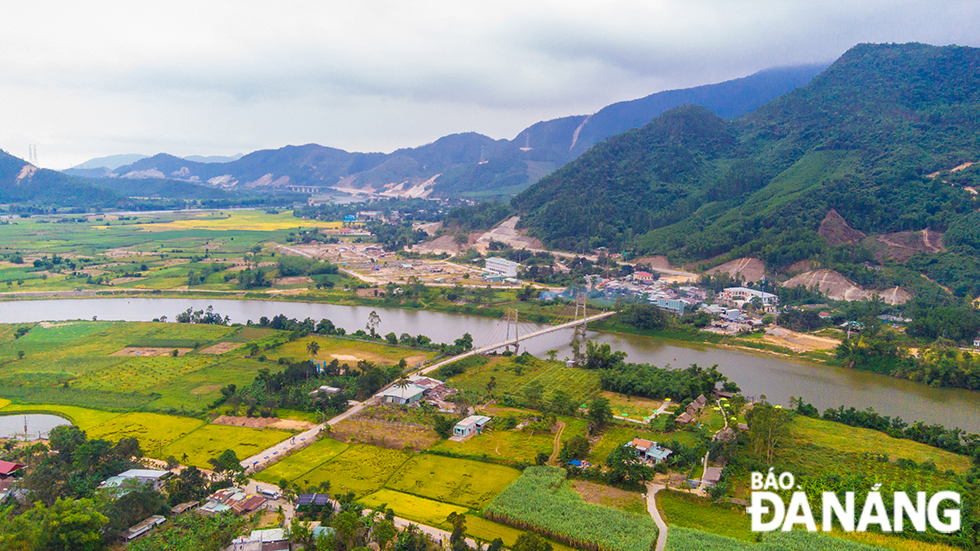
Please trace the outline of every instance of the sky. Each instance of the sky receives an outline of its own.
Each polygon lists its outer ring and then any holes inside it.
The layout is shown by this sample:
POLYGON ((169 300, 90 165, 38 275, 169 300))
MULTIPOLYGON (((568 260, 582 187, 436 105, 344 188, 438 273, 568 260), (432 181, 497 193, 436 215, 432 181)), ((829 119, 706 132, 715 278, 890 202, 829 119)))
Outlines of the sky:
POLYGON ((980 46, 980 3, 975 0, 648 0, 563 1, 307 0, 85 1, 12 0, 3 4, 4 33, 0 33, 0 148, 26 160, 30 145, 36 146, 38 166, 62 170, 96 157, 119 154, 229 155, 311 142, 352 151, 383 151, 422 145, 448 134, 472 131, 508 140, 535 121, 592 113, 609 104, 658 92, 739 78, 769 67, 832 61, 858 42, 910 42, 980 46))

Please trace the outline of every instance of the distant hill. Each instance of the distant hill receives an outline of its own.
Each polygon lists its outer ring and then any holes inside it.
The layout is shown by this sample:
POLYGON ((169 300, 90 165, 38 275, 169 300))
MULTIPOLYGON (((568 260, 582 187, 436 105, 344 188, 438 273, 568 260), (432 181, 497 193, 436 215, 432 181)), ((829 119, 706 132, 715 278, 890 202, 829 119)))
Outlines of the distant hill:
POLYGON ((178 179, 229 189, 252 188, 271 189, 282 188, 305 189, 309 187, 361 190, 395 196, 441 196, 510 197, 575 158, 594 144, 622 131, 641 126, 667 109, 689 103, 698 103, 727 118, 742 115, 784 93, 806 83, 825 67, 815 65, 772 69, 743 78, 716 84, 659 93, 640 99, 611 105, 590 116, 572 116, 537 123, 525 129, 512 140, 497 140, 475 133, 452 134, 420 147, 400 149, 391 153, 354 153, 313 144, 253 152, 238 159, 220 163, 206 163, 197 157, 180 158, 165 154, 141 158, 106 172, 91 161, 65 172, 88 177, 178 179))
POLYGON ((67 170, 101 169, 106 168, 111 171, 121 166, 128 165, 146 157, 146 155, 138 154, 121 154, 109 156, 94 158, 75 166, 67 170))
POLYGON ((36 167, 28 162, 0 150, 0 203, 66 207, 86 206, 103 208, 122 205, 126 199, 111 190, 96 186, 84 180, 55 171, 36 167))
POLYGON ((644 254, 667 254, 674 264, 701 263, 709 266, 744 257, 760 258, 770 271, 781 271, 799 261, 812 259, 844 273, 850 280, 877 288, 890 288, 901 278, 916 286, 923 278, 907 278, 901 270, 873 270, 864 265, 890 256, 856 244, 863 236, 929 230, 926 236, 946 233, 944 253, 934 246, 904 257, 905 265, 942 280, 955 294, 980 295, 980 284, 970 279, 980 275, 980 234, 975 219, 980 163, 980 150, 980 49, 912 44, 860 45, 853 48, 807 85, 777 98, 744 117, 729 122, 702 106, 672 108, 643 127, 607 139, 513 199, 512 206, 523 215, 522 223, 547 246, 584 252, 601 246, 644 254), (838 238, 836 247, 817 232, 832 209, 851 231, 846 242, 838 238))

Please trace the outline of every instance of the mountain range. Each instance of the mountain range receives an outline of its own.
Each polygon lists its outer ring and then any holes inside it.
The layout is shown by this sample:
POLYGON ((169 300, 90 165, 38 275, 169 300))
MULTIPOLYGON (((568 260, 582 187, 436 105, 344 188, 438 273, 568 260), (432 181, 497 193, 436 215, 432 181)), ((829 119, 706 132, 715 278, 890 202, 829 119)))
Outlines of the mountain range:
POLYGON ((761 259, 770 273, 794 273, 816 266, 841 272, 851 281, 879 290, 901 285, 917 289, 927 281, 920 274, 942 283, 951 294, 976 297, 980 292, 980 201, 980 85, 980 49, 954 46, 937 47, 920 44, 856 45, 812 81, 735 120, 727 120, 698 105, 670 109, 642 127, 620 134, 600 143, 514 198, 511 204, 525 230, 549 247, 586 252, 601 247, 644 255, 666 254, 674 264, 708 267, 743 258, 761 259))
POLYGON ((452 134, 420 147, 400 149, 390 153, 358 153, 312 144, 257 151, 226 162, 212 163, 164 154, 135 159, 117 166, 109 166, 125 156, 96 159, 63 172, 72 175, 92 178, 169 179, 201 183, 228 190, 276 188, 302 189, 331 187, 351 191, 410 197, 437 196, 508 197, 524 189, 608 137, 645 124, 668 109, 685 104, 698 104, 725 118, 740 116, 789 91, 805 84, 827 66, 821 64, 770 69, 739 79, 687 89, 661 92, 640 99, 612 104, 591 115, 571 116, 537 123, 520 132, 513 140, 497 140, 475 133, 452 134))

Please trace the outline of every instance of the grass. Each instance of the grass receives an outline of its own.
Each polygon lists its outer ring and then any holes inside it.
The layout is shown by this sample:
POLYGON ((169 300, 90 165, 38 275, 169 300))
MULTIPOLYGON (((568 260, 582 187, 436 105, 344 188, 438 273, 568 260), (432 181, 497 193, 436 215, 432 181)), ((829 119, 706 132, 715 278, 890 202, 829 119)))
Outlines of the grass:
POLYGON ((969 457, 955 454, 936 448, 905 439, 896 439, 880 432, 801 416, 797 416, 790 425, 791 433, 796 441, 850 453, 886 453, 892 458, 912 459, 918 463, 933 461, 940 470, 950 469, 960 473, 966 472, 972 466, 969 457))
POLYGON ((735 505, 714 504, 687 494, 669 491, 661 491, 656 496, 657 507, 661 512, 665 522, 669 525, 699 530, 745 541, 755 541, 756 534, 751 530, 750 518, 735 505))
POLYGON ((475 509, 480 509, 520 476, 520 471, 508 467, 462 459, 452 458, 427 454, 420 454, 409 459, 386 483, 387 488, 436 500, 475 509))
POLYGON ((64 417, 80 428, 87 431, 120 415, 119 413, 90 409, 68 405, 54 404, 13 404, 9 403, 0 410, 0 414, 17 413, 35 413, 52 414, 64 417))
POLYGON ((619 416, 637 420, 641 420, 647 418, 662 405, 661 401, 654 400, 640 397, 631 397, 612 392, 604 391, 600 394, 609 400, 613 414, 619 416))
POLYGON ((619 509, 628 512, 642 515, 648 514, 647 503, 640 493, 620 489, 582 480, 571 480, 569 482, 572 488, 588 502, 619 509))
POLYGON ((407 453, 364 445, 353 445, 336 457, 316 467, 298 479, 306 485, 318 486, 321 482, 329 481, 331 493, 345 493, 352 490, 359 497, 379 491, 388 480, 409 457, 407 453))
POLYGON ((226 449, 233 449, 241 461, 289 437, 290 433, 275 430, 207 424, 163 447, 160 456, 165 457, 173 456, 182 463, 210 469, 208 460, 219 455, 226 449))
POLYGON ((166 458, 161 453, 162 448, 183 437, 204 425, 204 421, 197 419, 152 413, 135 412, 123 414, 87 430, 89 437, 117 441, 123 438, 132 437, 138 439, 142 449, 147 455, 161 459, 166 458))
POLYGON ((382 509, 391 508, 396 516, 423 524, 448 530, 452 529, 446 518, 452 513, 466 514, 469 510, 465 507, 444 503, 388 489, 382 489, 358 500, 370 509, 382 509))
POLYGON ((255 474, 254 478, 268 483, 277 484, 282 480, 295 481, 308 486, 302 479, 304 474, 308 473, 347 450, 348 445, 329 438, 322 438, 316 442, 300 451, 289 456, 266 469, 255 474))

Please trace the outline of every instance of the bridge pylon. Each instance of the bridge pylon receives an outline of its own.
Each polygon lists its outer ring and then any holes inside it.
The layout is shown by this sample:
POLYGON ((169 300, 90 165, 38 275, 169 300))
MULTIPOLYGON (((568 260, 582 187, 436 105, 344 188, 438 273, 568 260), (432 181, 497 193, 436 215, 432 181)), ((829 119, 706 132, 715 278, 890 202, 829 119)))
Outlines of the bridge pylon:
POLYGON ((580 291, 576 296, 574 319, 575 321, 582 320, 581 324, 575 326, 574 331, 573 338, 578 338, 581 343, 584 343, 586 339, 587 299, 587 295, 584 291, 580 291))
POLYGON ((511 344, 507 344, 505 348, 509 350, 512 345, 515 356, 518 353, 520 344, 519 323, 519 312, 515 307, 507 310, 506 315, 507 329, 506 340, 511 340, 511 329, 513 326, 513 337, 515 338, 515 342, 511 344))

